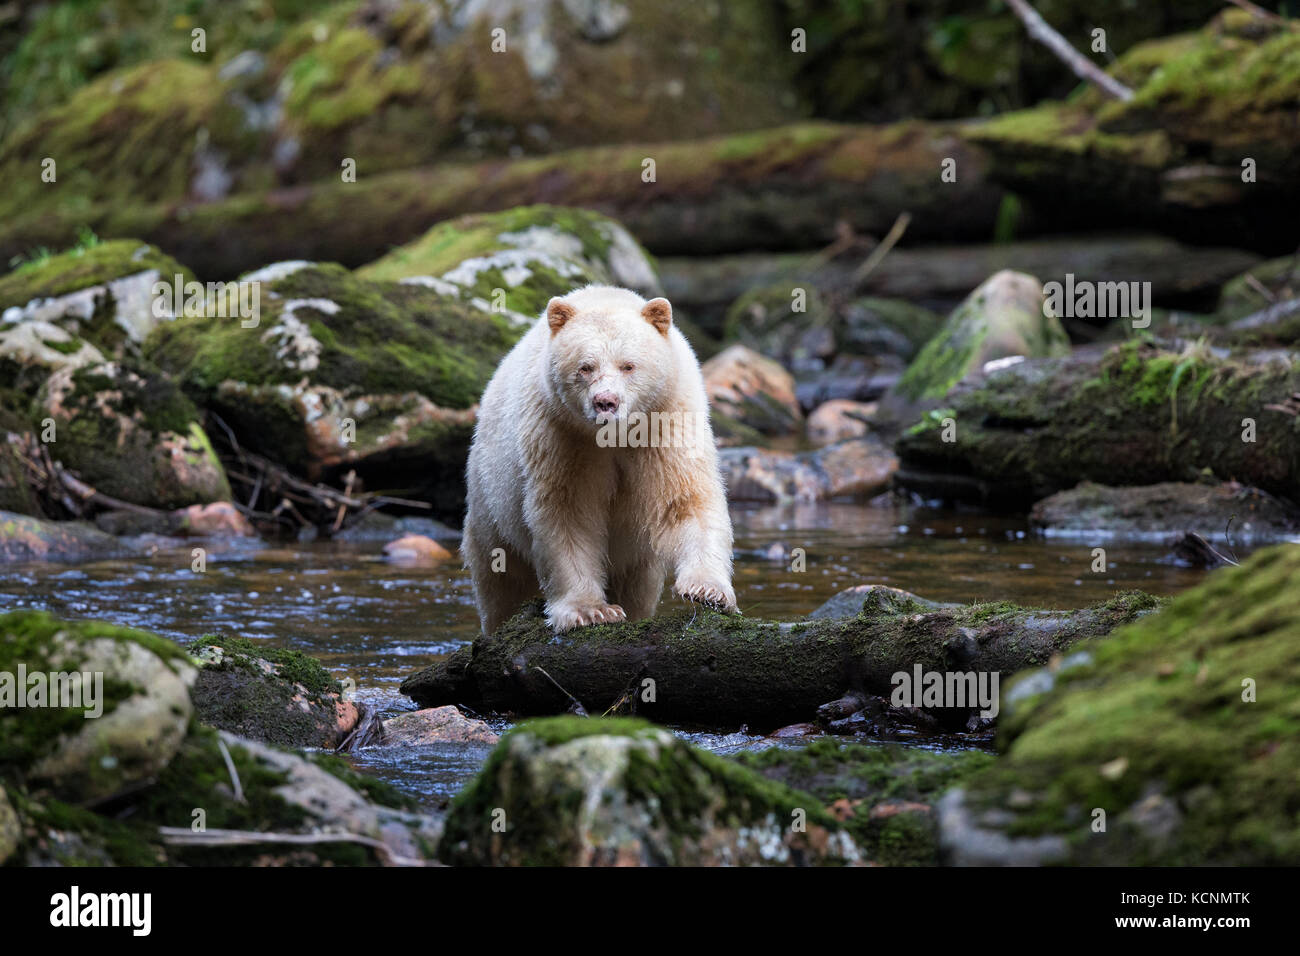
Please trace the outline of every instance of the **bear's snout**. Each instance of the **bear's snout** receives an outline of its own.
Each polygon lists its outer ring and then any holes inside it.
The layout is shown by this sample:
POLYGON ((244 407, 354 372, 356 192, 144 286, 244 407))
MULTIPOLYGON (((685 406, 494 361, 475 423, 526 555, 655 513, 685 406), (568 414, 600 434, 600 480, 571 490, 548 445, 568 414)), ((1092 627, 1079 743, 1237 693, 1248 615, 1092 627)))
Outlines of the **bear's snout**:
POLYGON ((620 402, 618 396, 611 392, 603 392, 595 394, 592 398, 592 404, 595 411, 599 414, 612 414, 618 411, 620 402))

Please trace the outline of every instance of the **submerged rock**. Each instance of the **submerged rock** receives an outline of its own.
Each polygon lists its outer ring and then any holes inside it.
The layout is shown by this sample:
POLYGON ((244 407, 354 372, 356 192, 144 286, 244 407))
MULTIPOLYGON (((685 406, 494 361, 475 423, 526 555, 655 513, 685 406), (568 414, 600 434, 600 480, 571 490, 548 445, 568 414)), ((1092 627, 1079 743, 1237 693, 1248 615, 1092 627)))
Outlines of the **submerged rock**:
POLYGON ((941 806, 940 827, 947 859, 954 862, 1137 865, 1295 865, 1300 859, 1300 835, 1294 811, 1298 795, 1300 734, 1294 703, 1300 691, 1300 673, 1295 648, 1300 640, 1300 615, 1292 595, 1300 567, 1300 546, 1278 545, 1257 553, 1238 567, 1222 569, 1160 610, 1087 645, 1088 655, 1044 683, 1031 671, 1003 688, 1004 700, 1013 701, 1000 722, 998 762, 970 779, 941 806))
POLYGON ((428 536, 409 534, 384 545, 383 551, 385 558, 392 563, 408 565, 431 565, 452 559, 452 553, 428 536))
POLYGON ((441 861, 462 865, 829 865, 858 863, 860 853, 850 837, 816 799, 771 782, 725 759, 697 750, 666 731, 636 720, 563 717, 529 722, 504 737, 480 774, 453 800, 439 852, 441 861))
POLYGON ((66 622, 37 611, 16 611, 0 616, 0 767, 0 771, 65 801, 83 802, 104 800, 151 779, 166 767, 185 738, 192 711, 188 689, 195 679, 195 669, 179 646, 149 633, 95 622, 66 622), (25 685, 18 681, 23 672, 28 676, 25 685))
POLYGON ((55 522, 29 516, 0 511, 0 564, 32 562, 77 562, 124 556, 133 553, 133 549, 119 539, 84 522, 67 521, 55 522))
POLYGON ((1035 503, 1030 513, 1031 523, 1047 535, 1103 539, 1111 536, 1168 538, 1191 530, 1214 542, 1224 537, 1228 542, 1250 546, 1290 539, 1300 534, 1300 511, 1268 493, 1230 481, 1212 482, 1168 482, 1136 487, 1110 487, 1085 481, 1071 490, 1059 492, 1035 503))
POLYGON ((192 693, 196 713, 201 722, 241 736, 279 746, 334 748, 358 722, 357 706, 346 699, 343 686, 317 661, 300 652, 260 645, 246 639, 214 636, 205 637, 188 649, 202 663, 192 693))

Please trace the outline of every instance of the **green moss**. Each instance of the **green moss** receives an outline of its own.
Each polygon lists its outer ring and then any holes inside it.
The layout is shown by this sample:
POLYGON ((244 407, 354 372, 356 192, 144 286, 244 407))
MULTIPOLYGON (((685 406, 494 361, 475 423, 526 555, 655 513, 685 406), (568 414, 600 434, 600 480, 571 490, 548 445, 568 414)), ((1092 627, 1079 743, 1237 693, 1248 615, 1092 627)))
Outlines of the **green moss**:
POLYGON ((1300 548, 1287 544, 1259 552, 1239 567, 1220 570, 1161 609, 1089 645, 1093 662, 1058 674, 1057 686, 998 744, 1007 754, 969 785, 977 807, 1002 803, 1013 788, 1033 796, 1012 805, 1011 834, 1064 834, 1078 860, 1170 865, 1283 864, 1300 861, 1300 717, 1300 620, 1289 592, 1300 569, 1300 548), (1162 838, 1146 833, 1133 819, 1133 807, 1154 793, 1174 802, 1179 820, 1174 834, 1162 838), (1106 810, 1109 832, 1094 835, 1089 826, 1094 807, 1106 810), (1258 695, 1252 703, 1243 699, 1243 681, 1255 681, 1258 695))
POLYGON ((158 328, 146 346, 151 357, 177 374, 191 391, 209 401, 222 382, 294 385, 304 377, 303 371, 277 358, 276 341, 263 339, 278 320, 276 303, 265 296, 271 289, 283 299, 326 299, 340 306, 334 314, 304 307, 294 314, 318 333, 319 365, 308 374, 312 382, 360 394, 420 392, 438 405, 463 409, 476 401, 500 358, 517 340, 519 333, 502 315, 483 311, 420 286, 362 281, 338 265, 321 265, 301 270, 262 287, 263 309, 260 330, 244 329, 238 319, 185 318, 158 328))
MULTIPOLYGON (((77 642, 104 639, 137 644, 169 663, 187 661, 186 655, 175 643, 146 632, 95 621, 65 621, 41 611, 13 611, 0 616, 0 673, 16 675, 20 664, 30 673, 70 672, 79 671, 81 662, 76 650, 77 642), (57 634, 72 639, 68 649, 56 649, 54 639, 57 634)), ((19 780, 26 768, 54 749, 62 736, 75 733, 85 726, 84 710, 53 707, 35 708, 0 708, 0 775, 19 780)), ((103 686, 103 711, 108 714, 122 701, 138 693, 138 689, 123 681, 106 679, 103 686)))
POLYGON ((526 865, 559 865, 572 860, 579 849, 572 841, 574 834, 565 824, 579 816, 582 794, 577 787, 566 788, 542 806, 512 796, 512 788, 523 782, 510 777, 519 763, 533 758, 515 753, 517 742, 532 748, 554 748, 588 736, 618 736, 644 740, 658 747, 628 749, 626 770, 617 784, 629 804, 650 807, 657 822, 663 823, 675 852, 682 842, 707 836, 697 828, 706 818, 714 827, 740 827, 760 824, 771 815, 779 822, 792 820, 797 810, 805 812, 808 823, 834 831, 842 828, 815 798, 759 776, 735 762, 699 750, 674 739, 662 744, 664 732, 641 720, 626 718, 597 719, 570 717, 554 717, 527 721, 510 731, 495 748, 480 773, 452 802, 441 846, 444 861, 474 863, 474 855, 463 856, 463 845, 479 845, 499 807, 505 810, 511 846, 526 849, 526 865))
POLYGON ((60 254, 41 257, 18 265, 14 270, 0 278, 0 310, 15 306, 22 307, 35 298, 52 298, 148 270, 158 270, 161 280, 171 284, 177 274, 182 275, 184 282, 195 281, 194 275, 184 266, 152 246, 133 239, 121 239, 80 245, 60 254))
POLYGON ((191 654, 197 656, 206 648, 217 647, 224 651, 223 660, 230 660, 251 671, 260 673, 253 661, 263 660, 274 664, 278 674, 285 679, 301 685, 310 692, 317 694, 338 694, 342 692, 342 686, 319 661, 301 652, 289 649, 273 647, 244 638, 212 634, 204 636, 188 648, 191 654))

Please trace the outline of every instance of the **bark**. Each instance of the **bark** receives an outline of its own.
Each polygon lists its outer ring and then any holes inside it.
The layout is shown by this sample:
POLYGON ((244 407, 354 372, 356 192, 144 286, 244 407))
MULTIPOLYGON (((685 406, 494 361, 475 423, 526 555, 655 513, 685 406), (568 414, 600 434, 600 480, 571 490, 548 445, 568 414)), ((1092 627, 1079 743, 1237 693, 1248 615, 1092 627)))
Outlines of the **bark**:
POLYGON ((494 211, 534 203, 581 206, 613 215, 653 253, 699 254, 762 248, 811 248, 832 242, 840 221, 862 234, 883 236, 903 212, 911 213, 908 240, 984 240, 993 230, 1003 192, 987 185, 981 151, 966 144, 957 125, 906 122, 879 126, 807 124, 701 140, 589 148, 518 160, 438 165, 361 178, 355 183, 323 182, 198 205, 139 207, 91 212, 75 223, 44 214, 0 225, 0 254, 7 256, 37 245, 66 246, 79 225, 91 224, 100 235, 140 237, 165 248, 208 278, 225 278, 273 261, 300 258, 359 266, 424 233, 433 224, 465 213, 494 211), (939 173, 946 158, 956 162, 958 181, 944 183, 939 173), (654 159, 654 182, 644 181, 646 159, 654 159))
POLYGON ((888 697, 894 688, 891 676, 898 671, 999 672, 1003 678, 1018 669, 1042 663, 1077 640, 1099 637, 1156 605, 1155 598, 1129 591, 1106 603, 1074 611, 1044 611, 1003 604, 930 609, 904 594, 900 600, 874 602, 857 617, 786 623, 746 619, 693 608, 634 623, 583 628, 557 636, 547 628, 536 601, 491 635, 408 678, 400 689, 423 707, 454 703, 480 710, 528 715, 560 714, 580 703, 587 713, 634 712, 655 721, 764 730, 815 717, 820 706, 854 692, 888 697))
POLYGON ((1068 358, 1031 360, 957 385, 923 420, 906 431, 894 446, 900 461, 894 482, 919 493, 1024 511, 1037 500, 1087 480, 1114 487, 1201 480, 1206 471, 1221 480, 1251 485, 1294 503, 1300 502, 1300 416, 1300 371, 1284 363, 1252 364, 1244 360, 1218 359, 1205 347, 1171 351, 1133 341, 1105 350, 1094 347, 1080 349, 1068 358))

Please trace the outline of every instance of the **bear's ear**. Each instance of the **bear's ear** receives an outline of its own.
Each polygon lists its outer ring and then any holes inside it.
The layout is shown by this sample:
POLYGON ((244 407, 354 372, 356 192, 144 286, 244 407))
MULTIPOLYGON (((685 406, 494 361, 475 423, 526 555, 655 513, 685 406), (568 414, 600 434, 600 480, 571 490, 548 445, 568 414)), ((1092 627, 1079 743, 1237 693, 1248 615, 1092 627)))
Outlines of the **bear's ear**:
POLYGON ((554 297, 549 300, 546 311, 549 326, 552 334, 556 333, 577 314, 574 307, 559 297, 554 297))
POLYGON ((666 298, 658 297, 647 302, 641 311, 642 316, 648 321, 662 334, 666 336, 672 322, 672 307, 666 298))

